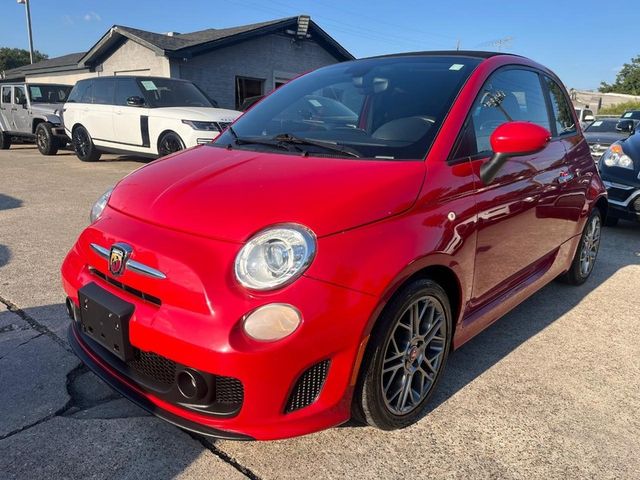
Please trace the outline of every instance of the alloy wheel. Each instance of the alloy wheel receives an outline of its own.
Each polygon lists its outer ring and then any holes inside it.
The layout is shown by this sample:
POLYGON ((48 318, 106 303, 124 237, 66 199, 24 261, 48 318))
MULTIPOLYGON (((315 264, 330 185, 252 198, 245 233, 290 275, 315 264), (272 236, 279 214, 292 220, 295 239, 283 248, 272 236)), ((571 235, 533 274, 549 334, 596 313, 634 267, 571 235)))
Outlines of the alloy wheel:
POLYGON ((160 143, 159 152, 161 156, 165 156, 174 153, 183 149, 184 148, 179 138, 174 135, 169 134, 164 136, 160 143))
POLYGON ((595 216, 591 218, 582 241, 582 248, 580 254, 580 273, 583 277, 587 277, 591 272, 594 266, 599 247, 601 231, 601 221, 599 216, 595 216))
POLYGON ((46 135, 43 129, 44 128, 38 128, 36 134, 36 138, 37 146, 38 146, 40 150, 46 150, 47 148, 47 140, 46 135))
POLYGON ((396 415, 405 415, 418 408, 432 388, 443 363, 447 334, 447 324, 443 306, 434 296, 424 296, 411 303, 399 317, 386 344, 382 372, 381 384, 384 401, 390 412, 396 415))
POLYGON ((89 148, 89 141, 88 137, 80 127, 73 132, 73 142, 77 153, 81 156, 86 156, 88 152, 89 148))

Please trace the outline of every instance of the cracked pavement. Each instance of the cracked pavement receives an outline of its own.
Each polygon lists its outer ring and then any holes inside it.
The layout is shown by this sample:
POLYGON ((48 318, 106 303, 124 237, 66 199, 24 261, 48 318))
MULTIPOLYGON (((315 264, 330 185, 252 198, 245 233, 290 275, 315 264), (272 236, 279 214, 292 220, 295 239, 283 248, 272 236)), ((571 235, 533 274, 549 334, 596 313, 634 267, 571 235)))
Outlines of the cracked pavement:
POLYGON ((129 158, 106 156, 104 163, 82 163, 67 151, 53 157, 42 157, 33 146, 18 146, 0 153, 0 478, 208 478, 213 479, 256 478, 490 478, 636 478, 640 468, 640 295, 640 226, 628 223, 604 230, 601 251, 593 278, 580 288, 551 284, 452 355, 445 375, 431 403, 432 411, 416 425, 402 431, 386 432, 349 425, 295 439, 266 443, 217 441, 186 433, 147 414, 102 383, 73 356, 66 341, 67 320, 59 277, 60 262, 80 231, 86 226, 89 208, 104 190, 143 163, 129 158))

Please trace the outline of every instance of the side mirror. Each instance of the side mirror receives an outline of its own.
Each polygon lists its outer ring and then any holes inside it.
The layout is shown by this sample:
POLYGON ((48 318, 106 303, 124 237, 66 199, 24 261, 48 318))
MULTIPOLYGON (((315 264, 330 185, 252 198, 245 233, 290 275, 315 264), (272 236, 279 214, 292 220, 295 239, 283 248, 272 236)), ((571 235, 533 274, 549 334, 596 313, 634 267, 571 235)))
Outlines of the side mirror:
POLYGON ((632 134, 635 128, 635 123, 633 120, 623 119, 625 120, 620 120, 616 125, 616 130, 620 131, 620 132, 632 134))
POLYGON ((543 150, 551 138, 551 133, 546 129, 536 124, 527 122, 517 121, 505 123, 496 128, 489 139, 494 153, 490 160, 483 164, 480 169, 480 175, 481 179, 485 185, 491 183, 495 178, 500 169, 510 157, 523 156, 533 154, 543 150))
POLYGON ((593 122, 595 119, 596 118, 592 115, 585 115, 583 121, 586 122, 593 122))
POLYGON ((22 106, 22 107, 26 109, 27 107, 27 101, 26 97, 23 97, 19 99, 18 104, 22 106))
POLYGON ((145 102, 143 98, 138 96, 132 96, 127 98, 127 105, 130 106, 138 107, 143 106, 145 102))

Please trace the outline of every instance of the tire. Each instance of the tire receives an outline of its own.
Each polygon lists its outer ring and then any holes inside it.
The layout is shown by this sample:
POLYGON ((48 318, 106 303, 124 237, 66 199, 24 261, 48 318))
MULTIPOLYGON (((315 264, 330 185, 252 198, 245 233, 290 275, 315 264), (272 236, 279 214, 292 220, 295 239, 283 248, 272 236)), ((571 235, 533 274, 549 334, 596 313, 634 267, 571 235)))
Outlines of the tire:
POLYGON ((4 132, 0 132, 0 150, 6 150, 10 148, 11 144, 11 138, 8 134, 4 132))
POLYGON ((167 132, 161 136, 158 142, 158 153, 159 157, 163 157, 184 149, 185 149, 184 143, 178 134, 174 132, 167 132))
POLYGON ((43 122, 37 125, 35 133, 36 137, 36 144, 39 150, 42 155, 54 155, 58 152, 59 146, 58 140, 53 133, 51 124, 47 122, 43 122))
POLYGON ((77 157, 82 161, 87 162, 93 162, 99 160, 101 156, 101 152, 96 148, 87 130, 82 126, 78 126, 73 130, 72 137, 72 144, 77 157))
POLYGON ((581 236, 579 244, 569 270, 559 278, 563 282, 572 285, 581 285, 588 279, 592 272, 598 253, 602 228, 602 218, 598 208, 594 208, 591 213, 586 223, 581 236))
POLYGON ((618 217, 614 217, 609 214, 608 214, 606 218, 605 217, 604 225, 609 227, 613 227, 617 226, 619 222, 619 218, 618 217))
POLYGON ((424 416, 428 408, 428 401, 442 375, 451 344, 452 318, 450 303, 446 293, 440 285, 430 279, 418 279, 402 288, 386 306, 373 331, 354 396, 353 414, 354 418, 379 429, 392 430, 406 427, 414 423, 424 416), (414 318, 418 319, 416 330, 414 318))

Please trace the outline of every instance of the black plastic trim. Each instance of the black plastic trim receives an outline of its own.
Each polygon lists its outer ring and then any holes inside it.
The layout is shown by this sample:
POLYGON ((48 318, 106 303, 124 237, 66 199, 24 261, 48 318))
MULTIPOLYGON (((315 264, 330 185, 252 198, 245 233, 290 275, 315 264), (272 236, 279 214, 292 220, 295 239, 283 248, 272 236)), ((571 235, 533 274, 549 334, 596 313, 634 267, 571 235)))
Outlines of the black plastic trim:
POLYGON ((224 431, 205 426, 180 417, 160 408, 132 389, 118 378, 110 374, 106 371, 88 355, 77 330, 73 322, 68 329, 68 340, 71 347, 74 352, 85 365, 103 381, 112 388, 135 404, 152 414, 176 426, 185 430, 203 435, 226 440, 241 440, 246 441, 255 440, 254 438, 247 435, 224 431))
POLYGON ((150 147, 149 121, 149 117, 146 115, 140 115, 140 123, 142 142, 142 146, 146 148, 150 147))

